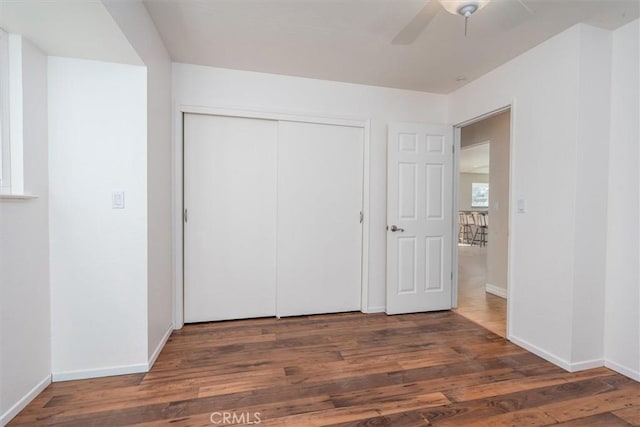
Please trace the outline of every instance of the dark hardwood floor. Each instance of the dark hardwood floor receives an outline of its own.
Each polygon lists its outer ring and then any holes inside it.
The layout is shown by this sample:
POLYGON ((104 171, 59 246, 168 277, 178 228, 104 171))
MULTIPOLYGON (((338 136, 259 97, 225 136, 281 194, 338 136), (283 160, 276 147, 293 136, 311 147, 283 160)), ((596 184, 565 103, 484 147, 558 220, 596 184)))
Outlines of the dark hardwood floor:
POLYGON ((52 384, 15 418, 10 425, 112 426, 127 425, 147 425, 202 426, 240 424, 283 426, 526 426, 559 424, 567 426, 601 426, 640 425, 640 384, 604 368, 569 374, 453 312, 395 315, 353 313, 279 319, 261 319, 189 325, 174 332, 150 373, 52 384))

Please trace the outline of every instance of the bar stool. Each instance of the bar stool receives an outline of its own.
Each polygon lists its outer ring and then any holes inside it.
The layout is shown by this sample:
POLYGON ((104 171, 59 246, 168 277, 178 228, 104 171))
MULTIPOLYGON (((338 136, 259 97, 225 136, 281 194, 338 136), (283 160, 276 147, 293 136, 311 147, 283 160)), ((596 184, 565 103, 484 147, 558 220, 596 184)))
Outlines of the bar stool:
POLYGON ((459 211, 459 243, 467 243, 467 244, 471 243, 473 239, 472 236, 473 236, 471 224, 469 220, 469 215, 463 211, 459 211))
POLYGON ((474 245, 477 241, 480 247, 486 246, 487 240, 488 223, 487 218, 487 212, 478 212, 476 217, 477 219, 477 227, 472 240, 471 245, 474 245))

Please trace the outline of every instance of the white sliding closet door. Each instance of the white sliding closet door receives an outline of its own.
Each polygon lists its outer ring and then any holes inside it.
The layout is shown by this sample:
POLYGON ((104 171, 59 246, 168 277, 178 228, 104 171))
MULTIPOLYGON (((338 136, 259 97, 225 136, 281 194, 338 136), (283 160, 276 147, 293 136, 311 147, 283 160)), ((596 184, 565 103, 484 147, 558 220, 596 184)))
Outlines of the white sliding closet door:
POLYGON ((276 253, 277 121, 192 114, 184 114, 184 204, 187 216, 184 226, 184 322, 191 322, 272 316, 276 315, 276 253))
POLYGON ((362 229, 360 214, 362 210, 364 129, 354 127, 279 121, 278 140, 277 267, 277 314, 282 316, 361 310, 361 275, 362 229))

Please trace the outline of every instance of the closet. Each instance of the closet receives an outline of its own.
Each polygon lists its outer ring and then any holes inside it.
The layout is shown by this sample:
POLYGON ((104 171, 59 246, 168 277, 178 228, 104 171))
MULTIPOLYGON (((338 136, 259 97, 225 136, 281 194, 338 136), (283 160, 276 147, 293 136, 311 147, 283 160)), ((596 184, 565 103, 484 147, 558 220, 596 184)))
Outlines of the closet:
POLYGON ((195 322, 271 316, 288 316, 361 310, 361 279, 364 128, 352 126, 199 114, 184 114, 184 322, 195 322))

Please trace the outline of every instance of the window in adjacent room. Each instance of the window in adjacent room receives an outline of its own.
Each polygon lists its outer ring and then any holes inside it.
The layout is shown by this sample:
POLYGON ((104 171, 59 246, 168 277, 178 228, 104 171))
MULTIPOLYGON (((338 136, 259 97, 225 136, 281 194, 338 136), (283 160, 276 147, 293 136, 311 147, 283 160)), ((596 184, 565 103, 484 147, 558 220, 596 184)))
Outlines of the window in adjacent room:
POLYGON ((472 183, 472 199, 471 204, 472 208, 487 208, 489 205, 489 183, 472 183))

